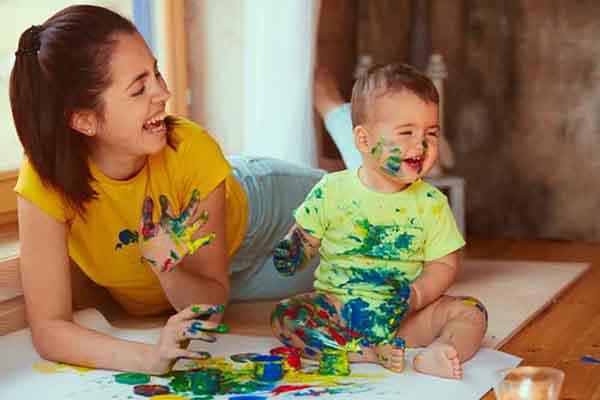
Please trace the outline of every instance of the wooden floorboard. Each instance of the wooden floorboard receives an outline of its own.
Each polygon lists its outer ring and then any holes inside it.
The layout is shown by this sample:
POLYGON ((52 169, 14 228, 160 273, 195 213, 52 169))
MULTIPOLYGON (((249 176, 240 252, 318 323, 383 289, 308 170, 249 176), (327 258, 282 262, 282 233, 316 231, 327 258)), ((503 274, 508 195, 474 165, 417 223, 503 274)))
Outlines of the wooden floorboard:
MULTIPOLYGON (((521 331, 500 349, 523 358, 523 365, 547 366, 559 368, 565 372, 565 381, 560 399, 600 399, 600 364, 593 364, 580 361, 582 356, 588 356, 600 359, 600 244, 559 241, 469 238, 466 254, 470 257, 479 257, 510 260, 589 262, 591 266, 587 273, 521 331)), ((489 393, 483 398, 487 400, 494 399, 493 393, 489 393)))

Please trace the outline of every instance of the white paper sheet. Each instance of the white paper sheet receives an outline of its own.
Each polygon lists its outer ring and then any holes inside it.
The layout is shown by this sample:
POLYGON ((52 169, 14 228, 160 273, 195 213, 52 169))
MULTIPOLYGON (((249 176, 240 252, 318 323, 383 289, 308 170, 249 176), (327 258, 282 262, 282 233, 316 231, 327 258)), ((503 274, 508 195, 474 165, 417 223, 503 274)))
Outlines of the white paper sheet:
MULTIPOLYGON (((313 397, 320 391, 319 399, 363 400, 367 395, 369 400, 384 399, 429 399, 440 398, 474 400, 484 395, 495 383, 494 370, 517 366, 522 360, 511 355, 486 348, 479 351, 471 360, 464 364, 464 380, 458 381, 436 378, 417 373, 409 367, 401 374, 391 373, 376 365, 368 364, 351 364, 352 374, 371 374, 366 378, 345 377, 339 382, 348 382, 352 385, 339 387, 339 393, 325 393, 328 389, 318 386, 281 394, 276 397, 282 400, 303 397, 313 397)), ((41 359, 33 347, 29 330, 23 330, 0 338, 0 399, 66 399, 89 400, 101 399, 128 400, 145 398, 134 394, 131 386, 118 384, 114 380, 115 371, 96 370, 82 371, 67 366, 47 362, 41 359)), ((242 336, 230 334, 221 336, 215 344, 193 341, 191 347, 196 350, 209 351, 213 357, 223 356, 227 359, 230 354, 252 352, 267 354, 269 349, 281 345, 273 338, 242 336)), ((126 330, 113 328, 96 310, 85 310, 76 314, 76 321, 83 325, 121 338, 149 343, 156 342, 160 333, 160 329, 144 330, 126 330)), ((151 383, 167 385, 168 379, 153 376, 151 383)), ((416 351, 409 348, 408 357, 411 361, 416 351)), ((214 399, 228 399, 236 395, 222 395, 214 399)), ((274 393, 256 393, 266 398, 274 393)), ((276 385, 287 384, 284 380, 276 385)))

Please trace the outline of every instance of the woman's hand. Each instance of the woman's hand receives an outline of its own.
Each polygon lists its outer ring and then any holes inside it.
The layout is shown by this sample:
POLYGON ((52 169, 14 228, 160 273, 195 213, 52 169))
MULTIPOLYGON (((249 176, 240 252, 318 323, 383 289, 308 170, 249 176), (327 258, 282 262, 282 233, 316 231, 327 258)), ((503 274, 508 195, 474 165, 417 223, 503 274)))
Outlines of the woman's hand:
POLYGON ((208 244, 214 240, 215 235, 211 233, 194 240, 192 236, 208 221, 208 213, 200 209, 198 201, 199 197, 199 190, 194 190, 190 201, 188 205, 178 218, 173 216, 167 199, 164 195, 160 195, 161 217, 156 225, 152 219, 154 204, 150 196, 145 199, 142 212, 140 245, 142 256, 156 271, 165 272, 171 271, 187 255, 192 254, 199 248, 208 244))
POLYGON ((162 331, 159 341, 154 347, 151 354, 150 368, 151 374, 161 375, 170 371, 173 364, 176 360, 181 358, 194 359, 202 359, 206 357, 206 353, 190 351, 181 347, 183 343, 193 339, 197 339, 212 342, 217 340, 210 332, 226 333, 228 330, 226 326, 219 323, 224 309, 223 305, 203 305, 193 305, 170 317, 162 331))

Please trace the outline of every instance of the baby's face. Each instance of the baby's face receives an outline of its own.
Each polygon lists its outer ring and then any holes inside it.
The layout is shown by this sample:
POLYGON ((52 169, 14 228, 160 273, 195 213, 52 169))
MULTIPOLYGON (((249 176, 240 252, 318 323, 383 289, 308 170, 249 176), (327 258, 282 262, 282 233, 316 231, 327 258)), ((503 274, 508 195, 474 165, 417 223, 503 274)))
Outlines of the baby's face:
POLYGON ((409 91, 404 90, 400 92, 387 94, 377 99, 368 124, 365 127, 369 133, 369 141, 370 151, 367 156, 369 165, 380 175, 397 183, 408 185, 428 173, 435 163, 438 156, 438 143, 440 131, 439 122, 438 105, 431 102, 425 102, 409 91))

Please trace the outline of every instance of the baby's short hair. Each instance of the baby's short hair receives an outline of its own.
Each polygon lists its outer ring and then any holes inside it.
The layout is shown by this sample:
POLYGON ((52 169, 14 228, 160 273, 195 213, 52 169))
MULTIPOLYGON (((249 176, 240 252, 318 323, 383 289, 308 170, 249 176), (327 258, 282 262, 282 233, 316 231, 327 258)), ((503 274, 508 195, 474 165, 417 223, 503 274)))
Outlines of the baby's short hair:
POLYGON ((391 92, 399 92, 406 90, 414 94, 425 102, 439 104, 439 94, 431 79, 410 65, 399 63, 384 65, 376 65, 372 67, 362 76, 355 83, 352 91, 351 106, 351 114, 353 127, 363 124, 369 119, 373 106, 378 98, 391 92))

